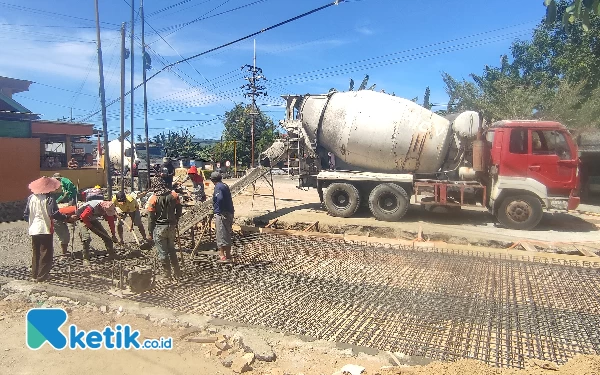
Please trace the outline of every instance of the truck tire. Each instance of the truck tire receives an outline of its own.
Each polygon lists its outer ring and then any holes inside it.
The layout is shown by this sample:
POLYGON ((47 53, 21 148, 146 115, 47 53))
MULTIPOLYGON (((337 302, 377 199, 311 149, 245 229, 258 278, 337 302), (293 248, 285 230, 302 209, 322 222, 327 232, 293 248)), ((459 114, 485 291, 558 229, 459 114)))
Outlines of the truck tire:
POLYGON ((325 196, 325 204, 328 211, 331 215, 338 217, 350 217, 355 213, 360 205, 360 196, 356 187, 347 183, 332 183, 327 189, 325 196))
POLYGON ((406 213, 410 204, 408 195, 405 189, 396 184, 390 183, 384 183, 375 187, 372 191, 369 197, 369 207, 372 213, 378 220, 385 221, 399 221, 406 213))
POLYGON ((537 226, 541 220, 543 215, 543 210, 542 205, 537 197, 529 195, 517 195, 513 196, 508 196, 503 200, 497 213, 497 218, 499 222, 510 229, 525 230, 530 230, 537 226))

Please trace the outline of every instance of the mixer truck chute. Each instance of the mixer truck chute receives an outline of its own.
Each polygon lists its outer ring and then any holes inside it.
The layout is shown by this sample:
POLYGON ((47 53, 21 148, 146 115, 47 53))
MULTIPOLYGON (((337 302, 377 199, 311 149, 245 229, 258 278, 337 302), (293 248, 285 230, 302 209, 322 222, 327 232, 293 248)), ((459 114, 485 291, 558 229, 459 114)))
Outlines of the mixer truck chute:
POLYGON ((299 187, 316 187, 320 197, 331 215, 343 217, 352 216, 361 205, 367 206, 378 220, 398 221, 405 215, 412 198, 426 208, 473 206, 484 206, 505 226, 516 229, 531 229, 540 222, 544 209, 575 209, 579 203, 577 191, 579 183, 577 147, 566 128, 559 123, 539 121, 503 121, 495 123, 485 129, 478 113, 470 111, 444 118, 406 99, 372 91, 358 91, 321 95, 287 96, 286 119, 281 123, 288 133, 288 139, 278 141, 262 155, 272 166, 293 153, 292 160, 298 160, 299 187), (331 152, 335 157, 336 170, 329 170, 323 163, 331 152))

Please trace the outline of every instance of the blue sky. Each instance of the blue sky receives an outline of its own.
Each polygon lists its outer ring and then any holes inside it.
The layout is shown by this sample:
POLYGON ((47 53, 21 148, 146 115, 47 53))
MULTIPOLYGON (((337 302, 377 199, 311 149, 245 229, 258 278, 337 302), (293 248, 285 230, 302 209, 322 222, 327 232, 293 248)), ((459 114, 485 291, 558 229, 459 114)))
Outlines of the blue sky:
MULTIPOLYGON (((545 9, 541 0, 510 0, 491 2, 480 0, 432 0, 420 2, 399 0, 351 0, 257 36, 257 65, 263 69, 269 96, 259 101, 265 111, 277 121, 283 117, 281 94, 323 93, 333 87, 339 90, 347 90, 350 77, 358 84, 367 73, 377 88, 410 99, 418 96, 421 101, 426 86, 430 86, 432 103, 445 104, 447 99, 440 73, 445 71, 458 78, 481 72, 485 64, 496 67, 514 39, 529 39, 533 27, 542 19, 545 9)), ((15 95, 15 99, 45 119, 69 118, 72 107, 74 119, 81 119, 99 109, 98 79, 93 0, 0 0, 0 39, 3 51, 0 55, 0 75, 34 81, 29 91, 15 95)), ((173 62, 228 42, 326 4, 334 0, 145 0, 146 42, 150 46, 154 73, 163 66, 160 60, 173 62), (168 43, 163 41, 152 29, 156 30, 168 43)), ((150 136, 165 130, 188 129, 200 138, 219 138, 223 128, 218 118, 236 102, 246 101, 240 88, 244 83, 241 66, 252 63, 253 43, 251 39, 179 65, 175 69, 161 73, 148 83, 150 136)), ((119 55, 121 22, 130 22, 130 9, 125 0, 99 0, 107 100, 118 98, 120 76, 119 55)), ((112 139, 120 126, 120 105, 116 103, 108 108, 109 129, 112 139)), ((135 92, 135 131, 139 134, 143 128, 142 89, 135 92)), ((141 83, 140 20, 135 25, 136 42, 135 83, 141 83)), ((101 117, 97 114, 86 121, 101 126, 101 117)), ((126 112, 129 119, 129 99, 126 99, 126 112)), ((135 0, 136 12, 140 1, 135 0)), ((129 78, 129 60, 126 69, 129 78)))

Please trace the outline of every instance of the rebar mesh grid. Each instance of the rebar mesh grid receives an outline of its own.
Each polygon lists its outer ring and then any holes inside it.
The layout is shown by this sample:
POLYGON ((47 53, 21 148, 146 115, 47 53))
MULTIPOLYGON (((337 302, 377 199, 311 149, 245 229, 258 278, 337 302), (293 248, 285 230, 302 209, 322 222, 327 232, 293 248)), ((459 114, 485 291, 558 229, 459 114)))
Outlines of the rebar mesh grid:
MULTIPOLYGON (((600 263, 584 261, 566 261, 554 258, 520 257, 494 253, 441 249, 418 249, 350 242, 342 240, 262 234, 235 238, 236 263, 218 264, 207 256, 186 264, 184 282, 177 285, 159 284, 149 292, 129 297, 136 301, 253 325, 260 325, 321 339, 449 361, 471 357, 499 367, 523 367, 528 357, 562 364, 576 354, 597 354, 600 350, 600 263)), ((66 277, 67 260, 61 259, 56 265, 52 283, 98 292, 106 292, 111 286, 110 278, 116 275, 113 263, 97 260, 90 276, 76 261, 70 283, 66 277)), ((27 278, 27 269, 4 268, 0 274, 17 278, 27 278)), ((152 263, 151 256, 123 261, 126 265, 152 263)))

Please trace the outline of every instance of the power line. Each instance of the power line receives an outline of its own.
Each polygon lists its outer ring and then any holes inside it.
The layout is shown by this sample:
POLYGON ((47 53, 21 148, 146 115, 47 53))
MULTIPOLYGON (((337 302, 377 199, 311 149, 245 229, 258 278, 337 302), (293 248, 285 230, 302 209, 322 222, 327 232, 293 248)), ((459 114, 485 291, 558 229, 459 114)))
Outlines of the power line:
MULTIPOLYGON (((343 4, 342 3, 347 0, 336 0, 336 1, 304 13, 274 25, 248 35, 217 47, 208 50, 185 59, 177 61, 166 66, 161 69, 145 80, 147 82, 159 74, 175 65, 188 61, 207 54, 226 47, 237 43, 241 41, 246 40, 263 33, 274 29, 295 21, 335 5, 343 4)), ((98 112, 95 112, 85 117, 83 120, 84 121, 91 117, 95 116, 98 112)), ((111 105, 117 102, 119 100, 117 99, 106 105, 107 106, 111 105)), ((143 85, 143 82, 137 85, 133 90, 137 89, 143 85)), ((130 95, 131 91, 125 94, 130 95)))
MULTIPOLYGON (((179 57, 183 59, 183 56, 153 27, 146 21, 143 22, 147 25, 171 48, 179 57)), ((163 61, 163 65, 166 65, 170 62, 165 58, 163 57, 155 51, 148 45, 145 46, 152 51, 163 61)), ((203 78, 210 84, 210 81, 199 71, 187 61, 187 64, 198 74, 203 78)), ((199 86, 201 86, 201 84, 193 78, 191 77, 181 70, 177 69, 179 71, 184 75, 192 80, 199 86)), ((193 87, 194 86, 181 77, 176 73, 175 74, 183 81, 189 85, 193 87)), ((128 0, 122 0, 128 5, 129 5, 128 0)), ((232 100, 229 97, 228 99, 232 100)))
MULTIPOLYGON (((497 32, 502 31, 521 26, 533 24, 530 22, 499 28, 469 35, 440 42, 437 42, 426 45, 408 49, 383 55, 337 65, 331 67, 318 69, 303 73, 299 73, 287 76, 275 78, 271 81, 278 81, 293 77, 305 75, 345 66, 352 65, 362 62, 365 62, 409 52, 450 43, 480 36, 487 35, 497 32)), ((517 32, 522 32, 522 30, 517 32)))
MULTIPOLYGON (((3 2, 0 2, 0 5, 7 7, 12 8, 19 10, 26 11, 34 13, 40 13, 52 15, 59 17, 63 17, 68 18, 94 23, 96 21, 94 20, 80 17, 69 15, 53 12, 43 10, 34 8, 27 7, 19 5, 11 4, 3 2)), ((101 22, 99 23, 115 26, 121 26, 116 24, 105 22, 101 22)))
POLYGON ((354 63, 343 64, 345 68, 329 71, 326 70, 334 67, 322 69, 311 75, 307 73, 300 75, 289 76, 289 80, 285 77, 277 78, 278 82, 297 83, 307 82, 312 80, 330 77, 342 74, 355 72, 359 70, 375 68, 414 60, 462 50, 469 48, 482 46, 492 43, 509 39, 522 35, 526 31, 521 31, 502 36, 498 36, 493 38, 488 38, 451 46, 440 48, 435 50, 422 52, 402 57, 372 62, 367 64, 359 65, 354 63))
POLYGON ((162 29, 159 31, 172 31, 165 35, 168 36, 190 25, 200 21, 216 17, 232 12, 251 6, 264 2, 269 0, 258 0, 251 3, 247 4, 222 12, 212 15, 208 16, 211 12, 219 8, 229 2, 231 0, 227 0, 221 4, 204 15, 193 20, 184 23, 173 25, 162 29))
MULTIPOLYGON (((169 10, 193 1, 194 0, 184 0, 177 3, 153 12, 145 16, 148 18, 150 18, 158 14, 169 10)), ((193 5, 196 6, 212 1, 213 0, 206 0, 198 4, 193 5)))

